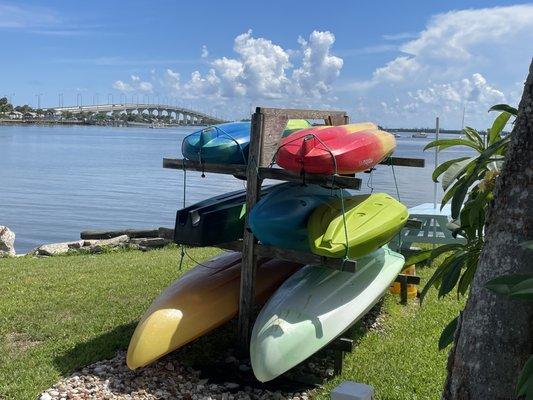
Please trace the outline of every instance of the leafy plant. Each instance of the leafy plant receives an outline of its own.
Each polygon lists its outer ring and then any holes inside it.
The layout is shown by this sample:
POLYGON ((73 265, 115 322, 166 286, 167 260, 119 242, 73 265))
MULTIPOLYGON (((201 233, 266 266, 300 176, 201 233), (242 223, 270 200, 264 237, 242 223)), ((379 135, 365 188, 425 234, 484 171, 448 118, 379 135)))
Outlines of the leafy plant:
MULTIPOLYGON (((439 298, 443 297, 456 288, 458 296, 466 294, 470 286, 477 267, 484 240, 484 232, 485 216, 488 205, 493 198, 493 191, 496 179, 500 172, 510 138, 502 136, 502 131, 511 118, 517 114, 516 109, 503 103, 492 107, 489 111, 500 111, 489 130, 487 130, 485 138, 476 130, 470 127, 463 128, 464 138, 433 140, 424 149, 436 148, 440 151, 454 146, 465 146, 477 152, 476 156, 455 158, 438 165, 433 172, 432 179, 436 182, 440 181, 445 192, 442 200, 441 209, 450 202, 453 222, 450 226, 454 237, 461 236, 465 239, 465 243, 454 243, 415 253, 406 260, 406 266, 425 261, 430 262, 442 255, 446 256, 422 290, 420 298, 421 302, 432 287, 437 287, 439 298)), ((442 333, 439 342, 439 348, 445 348, 452 342, 457 322, 457 318, 448 324, 442 333)))

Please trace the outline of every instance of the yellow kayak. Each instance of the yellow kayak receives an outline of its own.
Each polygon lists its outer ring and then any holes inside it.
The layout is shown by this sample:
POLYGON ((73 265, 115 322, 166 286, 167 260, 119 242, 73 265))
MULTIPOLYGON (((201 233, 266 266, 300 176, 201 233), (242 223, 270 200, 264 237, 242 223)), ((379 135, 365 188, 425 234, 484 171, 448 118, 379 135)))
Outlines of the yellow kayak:
MULTIPOLYGON (((232 252, 223 254, 196 266, 166 288, 160 296, 155 299, 140 321, 130 341, 127 356, 127 364, 130 370, 145 366, 150 363, 221 325, 237 315, 238 311, 240 280, 241 254, 232 252)), ((277 288, 293 273, 302 266, 298 264, 276 260, 261 259, 258 263, 256 278, 256 303, 263 304, 277 288)))
POLYGON ((319 255, 336 258, 341 258, 346 255, 351 258, 359 258, 376 250, 390 241, 400 231, 407 221, 409 212, 405 206, 387 194, 383 193, 376 194, 351 196, 344 198, 344 203, 346 226, 345 232, 341 200, 335 199, 316 208, 308 220, 309 241, 312 252, 319 255))

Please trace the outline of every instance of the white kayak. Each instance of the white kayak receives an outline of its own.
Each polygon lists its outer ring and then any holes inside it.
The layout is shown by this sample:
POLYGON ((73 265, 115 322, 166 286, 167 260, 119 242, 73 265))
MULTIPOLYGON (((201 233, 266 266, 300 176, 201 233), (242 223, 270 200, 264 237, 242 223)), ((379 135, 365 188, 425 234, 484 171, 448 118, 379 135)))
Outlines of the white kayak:
POLYGON ((332 341, 368 312, 382 296, 400 272, 404 264, 404 257, 385 247, 359 259, 356 272, 344 272, 321 266, 306 266, 294 274, 283 283, 265 305, 258 316, 253 328, 250 347, 251 364, 256 378, 262 382, 272 380, 308 358, 332 341))

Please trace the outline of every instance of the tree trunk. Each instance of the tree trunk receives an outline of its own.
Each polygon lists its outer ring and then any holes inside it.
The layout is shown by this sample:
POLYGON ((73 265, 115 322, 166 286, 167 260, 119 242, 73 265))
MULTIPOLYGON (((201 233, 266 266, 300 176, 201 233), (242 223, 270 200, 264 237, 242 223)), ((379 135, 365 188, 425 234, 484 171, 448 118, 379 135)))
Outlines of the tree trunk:
POLYGON ((522 242, 533 239, 533 61, 526 81, 505 163, 495 189, 494 200, 488 207, 485 229, 485 242, 471 289, 455 338, 454 348, 450 352, 448 363, 448 375, 442 396, 443 400, 474 399, 514 399, 517 379, 522 367, 532 351, 533 339, 533 303, 509 299, 495 294, 484 288, 486 281, 501 275, 517 273, 533 273, 533 255, 520 246, 522 242))

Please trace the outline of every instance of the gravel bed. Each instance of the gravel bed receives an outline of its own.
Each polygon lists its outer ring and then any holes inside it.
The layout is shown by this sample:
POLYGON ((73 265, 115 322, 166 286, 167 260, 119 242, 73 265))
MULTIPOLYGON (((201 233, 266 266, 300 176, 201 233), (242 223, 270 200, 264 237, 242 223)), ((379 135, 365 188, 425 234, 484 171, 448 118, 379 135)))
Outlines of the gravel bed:
POLYGON ((254 388, 250 386, 242 386, 236 382, 212 383, 207 379, 200 379, 200 372, 180 364, 175 357, 169 356, 145 368, 134 371, 128 369, 125 362, 125 352, 120 351, 114 358, 95 363, 60 381, 42 393, 37 399, 42 400, 62 399, 66 400, 97 399, 120 399, 139 400, 172 399, 195 400, 231 400, 244 399, 248 400, 271 399, 309 400, 309 395, 305 392, 291 393, 254 388))
MULTIPOLYGON (((269 383, 261 384, 254 379, 248 359, 238 357, 237 352, 229 346, 223 351, 216 355, 211 352, 208 344, 212 341, 216 342, 225 335, 223 331, 211 333, 197 343, 183 348, 144 368, 133 371, 129 370, 125 361, 125 352, 119 351, 114 358, 97 362, 61 380, 52 387, 44 391, 37 399, 42 400, 124 399, 133 400, 177 399, 190 400, 258 400, 262 399, 285 400, 308 400, 312 397, 316 384, 333 377, 334 353, 329 350, 322 350, 281 377, 269 383), (202 347, 209 352, 201 357, 204 362, 207 357, 211 359, 209 363, 193 368, 182 362, 188 354, 195 353, 202 347)), ((383 332, 383 315, 381 311, 382 302, 379 302, 361 321, 360 327, 363 332, 369 330, 383 332)), ((229 331, 236 330, 231 325, 225 328, 229 331)))

